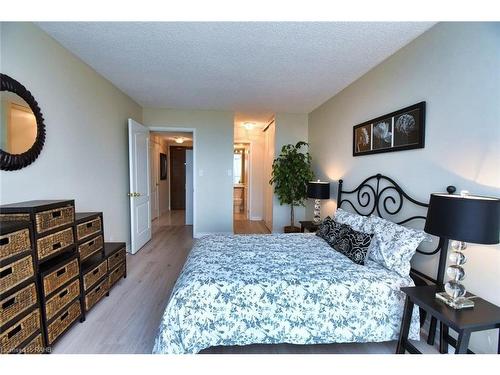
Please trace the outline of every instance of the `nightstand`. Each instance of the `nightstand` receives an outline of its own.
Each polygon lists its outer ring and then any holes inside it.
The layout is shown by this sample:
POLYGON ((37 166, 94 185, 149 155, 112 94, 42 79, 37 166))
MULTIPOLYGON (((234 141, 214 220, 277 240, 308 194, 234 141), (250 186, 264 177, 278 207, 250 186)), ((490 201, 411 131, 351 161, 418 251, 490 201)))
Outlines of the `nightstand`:
POLYGON ((301 225, 301 233, 304 233, 306 229, 309 232, 316 232, 319 227, 319 224, 315 224, 311 221, 299 221, 299 222, 301 225))
MULTIPOLYGON (((469 337, 472 332, 500 328, 500 308, 493 304, 478 297, 474 297, 475 307, 468 309, 456 310, 435 299, 435 293, 444 290, 436 286, 419 286, 413 287, 400 288, 406 295, 405 305, 396 354, 403 354, 407 351, 413 354, 421 353, 408 341, 409 328, 414 305, 418 306, 440 321, 440 353, 448 353, 448 344, 455 346, 455 354, 464 354, 468 352, 469 337), (447 334, 449 327, 458 333, 458 340, 455 340, 447 334)), ((499 346, 497 351, 500 355, 500 334, 499 337, 499 346)))

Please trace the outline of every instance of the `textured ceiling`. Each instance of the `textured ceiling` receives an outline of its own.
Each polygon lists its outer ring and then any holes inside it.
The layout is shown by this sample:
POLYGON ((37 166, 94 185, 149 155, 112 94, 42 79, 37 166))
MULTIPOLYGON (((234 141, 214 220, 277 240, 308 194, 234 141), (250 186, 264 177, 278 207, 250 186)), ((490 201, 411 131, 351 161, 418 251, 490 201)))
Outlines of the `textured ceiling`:
POLYGON ((211 23, 177 22, 144 23, 128 22, 98 23, 70 22, 36 23, 50 35, 143 106, 192 109, 212 109, 245 112, 283 112, 306 113, 315 108, 432 26, 430 22, 321 22, 315 23, 285 22, 215 22, 211 23))

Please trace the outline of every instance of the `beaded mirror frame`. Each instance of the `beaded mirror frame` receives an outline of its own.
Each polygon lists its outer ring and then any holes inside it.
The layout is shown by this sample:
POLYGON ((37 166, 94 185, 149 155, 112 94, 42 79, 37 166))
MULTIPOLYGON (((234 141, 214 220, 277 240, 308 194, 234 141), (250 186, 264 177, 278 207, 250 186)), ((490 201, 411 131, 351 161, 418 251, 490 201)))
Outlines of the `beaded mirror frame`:
POLYGON ((46 133, 43 115, 39 107, 37 102, 29 90, 19 82, 8 75, 0 73, 0 91, 8 91, 16 94, 24 100, 30 107, 35 117, 37 126, 37 133, 34 144, 26 151, 20 154, 12 154, 4 150, 0 149, 0 170, 12 171, 21 169, 29 165, 35 161, 39 155, 45 143, 46 133))

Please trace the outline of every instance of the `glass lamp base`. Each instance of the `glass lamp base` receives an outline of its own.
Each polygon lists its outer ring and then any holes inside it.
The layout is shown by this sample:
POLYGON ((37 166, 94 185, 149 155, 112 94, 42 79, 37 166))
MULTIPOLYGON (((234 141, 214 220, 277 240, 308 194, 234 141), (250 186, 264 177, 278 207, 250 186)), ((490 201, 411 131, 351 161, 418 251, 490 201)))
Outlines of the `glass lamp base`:
POLYGON ((440 292, 442 293, 436 293, 435 295, 436 299, 437 299, 443 302, 447 305, 455 309, 459 309, 470 308, 474 307, 474 301, 469 298, 464 297, 460 297, 456 299, 454 299, 445 292, 440 292))

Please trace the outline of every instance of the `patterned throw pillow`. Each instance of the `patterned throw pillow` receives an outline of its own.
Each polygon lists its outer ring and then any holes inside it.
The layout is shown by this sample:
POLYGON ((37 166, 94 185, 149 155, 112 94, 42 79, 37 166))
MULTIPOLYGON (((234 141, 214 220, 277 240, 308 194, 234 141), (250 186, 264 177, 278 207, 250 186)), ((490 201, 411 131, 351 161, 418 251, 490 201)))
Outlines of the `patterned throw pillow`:
POLYGON ((357 231, 363 231, 364 225, 368 218, 365 216, 360 215, 346 211, 338 207, 335 214, 335 221, 342 224, 347 224, 352 228, 357 231))
POLYGON ((326 217, 323 221, 317 231, 316 235, 324 239, 331 246, 335 243, 346 233, 347 227, 343 224, 338 223, 330 217, 326 217))
POLYGON ((363 229, 364 233, 372 233, 374 236, 369 258, 375 261, 388 269, 396 272, 402 276, 408 276, 410 271, 411 266, 410 262, 420 243, 424 240, 431 240, 430 236, 422 231, 402 226, 376 216, 371 215, 365 223, 363 229))
POLYGON ((332 248, 346 256, 354 262, 363 266, 369 250, 371 241, 373 235, 356 231, 348 225, 339 223, 328 217, 327 217, 320 226, 316 234, 327 242, 332 248))
POLYGON ((345 224, 341 224, 342 226, 348 229, 342 232, 342 236, 331 246, 336 250, 346 256, 354 262, 363 266, 369 251, 371 242, 373 235, 357 231, 345 224))

